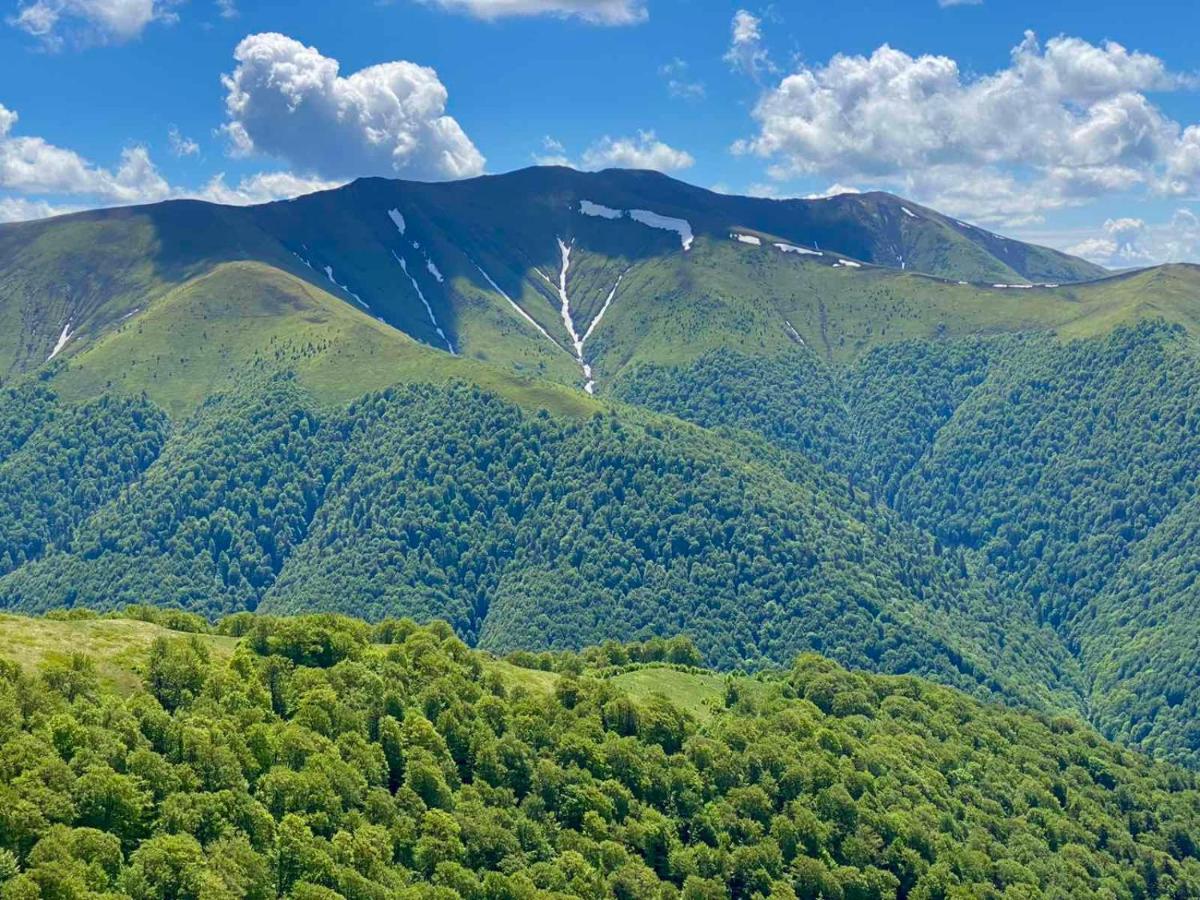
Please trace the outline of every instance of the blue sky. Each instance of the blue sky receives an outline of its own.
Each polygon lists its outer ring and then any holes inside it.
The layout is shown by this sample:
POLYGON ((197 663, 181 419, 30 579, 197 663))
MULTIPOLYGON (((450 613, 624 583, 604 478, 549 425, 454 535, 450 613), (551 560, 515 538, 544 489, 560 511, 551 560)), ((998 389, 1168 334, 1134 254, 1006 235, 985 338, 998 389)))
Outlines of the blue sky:
POLYGON ((556 160, 582 167, 642 164, 716 190, 804 197, 834 190, 883 188, 1004 232, 1068 248, 1116 266, 1200 256, 1200 69, 1194 38, 1200 31, 1200 4, 1143 2, 1136 15, 1116 0, 985 0, 981 4, 930 0, 761 4, 692 0, 220 0, 0 0, 0 218, 24 218, 68 209, 188 196, 249 203, 370 174, 423 178, 458 177, 556 160))

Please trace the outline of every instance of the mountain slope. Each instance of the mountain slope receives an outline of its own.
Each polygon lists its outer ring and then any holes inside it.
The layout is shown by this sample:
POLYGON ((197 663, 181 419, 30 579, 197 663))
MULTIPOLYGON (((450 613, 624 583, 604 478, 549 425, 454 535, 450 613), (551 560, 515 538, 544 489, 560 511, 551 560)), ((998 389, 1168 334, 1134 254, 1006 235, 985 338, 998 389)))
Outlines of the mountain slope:
MULTIPOLYGON (((730 322, 703 316, 692 325, 710 345, 732 338, 747 341, 745 317, 780 293, 859 290, 854 280, 826 277, 842 258, 988 284, 1095 279, 1103 270, 1061 254, 997 237, 887 195, 852 195, 823 200, 774 201, 722 196, 647 172, 583 173, 551 167, 440 185, 369 179, 296 200, 240 210, 187 200, 0 227, 0 314, 6 316, 0 366, 10 374, 35 368, 53 354, 70 354, 224 263, 250 261, 289 272, 430 346, 508 367, 521 373, 580 386, 586 384, 585 363, 611 379, 625 359, 606 359, 616 342, 608 321, 629 309, 635 328, 673 308, 729 308, 730 322), (767 243, 751 277, 740 271, 732 295, 713 281, 713 274, 732 264, 731 235, 767 243)), ((648 353, 664 342, 680 350, 688 335, 655 332, 648 353)))
MULTIPOLYGON (((1050 708, 1075 709, 1083 686, 1067 654, 1022 609, 1000 604, 935 555, 925 538, 804 460, 721 439, 668 419, 631 412, 576 421, 532 414, 476 388, 413 387, 368 396, 343 411, 316 406, 294 379, 274 378, 210 400, 172 435, 148 469, 115 498, 100 498, 58 542, 22 556, 0 583, 0 607, 29 611, 83 605, 106 609, 132 602, 184 607, 211 616, 246 610, 342 610, 373 617, 448 618, 463 636, 490 648, 573 648, 607 638, 690 633, 712 661, 725 667, 781 664, 803 649, 819 649, 852 664, 893 672, 921 671, 971 690, 1050 708)), ((24 519, 37 522, 41 510, 32 505, 24 519)))

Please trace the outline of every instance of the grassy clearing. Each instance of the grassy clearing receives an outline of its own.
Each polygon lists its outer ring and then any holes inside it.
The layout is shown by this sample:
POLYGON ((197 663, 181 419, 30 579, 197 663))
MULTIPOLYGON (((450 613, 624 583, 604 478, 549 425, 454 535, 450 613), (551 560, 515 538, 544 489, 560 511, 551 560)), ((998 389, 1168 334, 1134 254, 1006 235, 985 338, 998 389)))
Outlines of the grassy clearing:
MULTIPOLYGON (((122 692, 133 691, 140 683, 140 674, 153 640, 163 636, 177 636, 181 634, 150 623, 126 619, 99 619, 64 621, 0 614, 0 657, 17 663, 28 672, 35 672, 46 661, 80 651, 92 658, 103 682, 122 692)), ((199 635, 216 659, 229 658, 237 639, 214 635, 199 635)))

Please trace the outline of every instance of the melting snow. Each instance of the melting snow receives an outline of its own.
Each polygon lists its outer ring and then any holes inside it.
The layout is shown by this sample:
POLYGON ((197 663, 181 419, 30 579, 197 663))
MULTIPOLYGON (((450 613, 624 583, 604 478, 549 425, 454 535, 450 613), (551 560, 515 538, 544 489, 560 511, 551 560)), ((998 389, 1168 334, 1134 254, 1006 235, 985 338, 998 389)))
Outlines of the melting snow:
POLYGON ((861 264, 854 261, 843 259, 839 259, 837 263, 835 263, 834 267, 841 267, 860 268, 861 264))
POLYGON ((735 232, 730 234, 730 237, 742 243, 748 244, 756 246, 761 246, 761 239, 757 236, 735 232))
POLYGON ((576 359, 580 366, 584 379, 584 390, 590 394, 594 393, 595 384, 592 368, 584 357, 584 347, 612 303, 625 272, 620 274, 606 298, 602 306, 582 335, 577 331, 571 311, 567 285, 573 244, 566 243, 560 238, 556 238, 561 258, 561 266, 557 286, 560 303, 560 312, 564 326, 571 340, 576 359))
POLYGON ((585 215, 610 219, 620 219, 623 215, 623 210, 614 209, 588 200, 582 200, 580 203, 580 212, 585 215))
POLYGON ((794 253, 820 256, 824 255, 819 251, 810 249, 785 243, 775 243, 774 246, 781 251, 785 253, 794 253))
POLYGON ((414 276, 410 273, 405 259, 392 251, 392 255, 397 261, 408 278, 426 310, 431 323, 437 333, 445 343, 449 352, 455 354, 453 345, 437 322, 434 312, 414 276))
POLYGON ((689 250, 694 240, 694 236, 689 222, 683 219, 664 216, 647 210, 634 209, 629 211, 629 215, 633 220, 650 227, 665 230, 673 231, 680 235, 683 251, 689 250))
POLYGON ((444 277, 432 260, 432 259, 427 256, 425 257, 426 263, 426 268, 440 284, 444 282, 444 277))
POLYGON ((311 269, 313 268, 310 262, 299 254, 293 251, 293 255, 299 260, 307 267, 311 269))
POLYGON ((561 347, 548 332, 521 307, 500 287, 482 267, 475 263, 477 269, 493 289, 503 297, 518 314, 557 347, 561 347))
POLYGON ((689 250, 694 240, 693 230, 688 220, 664 216, 649 210, 636 209, 630 210, 622 210, 609 207, 587 200, 581 200, 579 208, 581 214, 613 220, 619 219, 627 215, 633 220, 647 226, 658 229, 672 231, 679 234, 684 252, 689 250))
POLYGON ((796 330, 790 321, 785 319, 785 327, 789 335, 801 345, 804 346, 806 342, 796 330))
POLYGON ((399 231, 400 235, 404 235, 406 230, 406 223, 404 218, 398 209, 392 209, 388 211, 388 215, 399 231))
POLYGON ((584 343, 588 340, 612 303, 621 282, 628 269, 620 274, 600 310, 587 329, 582 339, 584 343))
POLYGON ((370 309, 369 305, 362 300, 360 296, 353 292, 345 285, 340 284, 335 277, 331 266, 325 265, 324 271, 329 281, 351 297, 361 306, 365 309, 370 309))
POLYGON ((47 358, 47 362, 53 359, 66 345, 70 338, 70 329, 71 323, 68 319, 53 349, 47 358))
POLYGON ((908 207, 901 206, 901 211, 907 216, 913 218, 917 218, 919 217, 907 208, 908 207))

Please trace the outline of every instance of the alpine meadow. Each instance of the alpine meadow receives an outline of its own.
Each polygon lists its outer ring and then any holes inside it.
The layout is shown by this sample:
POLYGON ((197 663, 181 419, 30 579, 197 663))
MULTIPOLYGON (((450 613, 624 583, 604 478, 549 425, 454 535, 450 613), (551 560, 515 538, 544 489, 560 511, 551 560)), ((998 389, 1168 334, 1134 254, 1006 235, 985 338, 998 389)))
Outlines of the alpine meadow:
POLYGON ((1125 27, 1122 8, 904 0, 892 11, 852 2, 807 36, 796 11, 651 0, 405 0, 373 4, 0 0, 0 286, 0 900, 642 900, 1135 900, 1200 898, 1200 264, 1200 108, 1193 48, 1164 36, 1163 57, 1078 30, 1125 27), (128 91, 107 122, 21 78, 73 79, 83 96, 128 91), (1013 16, 1060 36, 1026 39, 997 61, 977 45, 1013 16), (670 129, 690 152, 625 121, 605 96, 670 129), (171 161, 127 128, 163 121, 171 161), (106 146, 124 146, 112 169, 64 145, 106 146), (525 48, 527 67, 494 64, 498 41, 525 48), (231 35, 241 35, 213 110, 212 58, 227 69, 231 35), (291 38, 323 23, 339 36, 291 38))

